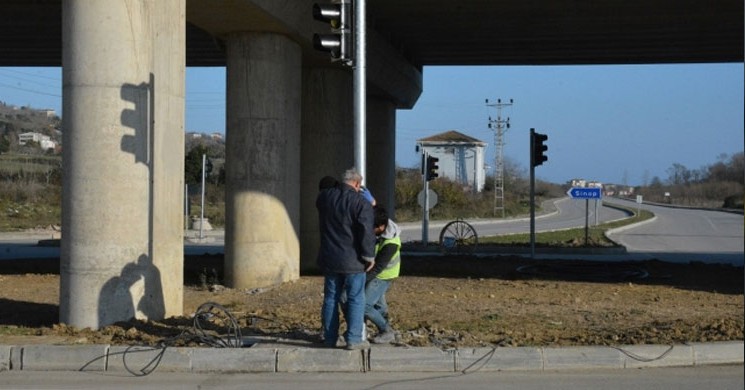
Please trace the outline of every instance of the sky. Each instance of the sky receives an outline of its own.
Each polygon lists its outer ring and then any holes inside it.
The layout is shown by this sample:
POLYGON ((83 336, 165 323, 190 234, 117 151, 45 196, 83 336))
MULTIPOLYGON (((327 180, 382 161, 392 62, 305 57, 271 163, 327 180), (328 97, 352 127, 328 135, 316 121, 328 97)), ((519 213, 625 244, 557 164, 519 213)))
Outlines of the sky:
MULTIPOLYGON (((745 149, 743 63, 716 64, 565 66, 529 66, 425 67, 423 73, 423 91, 413 109, 396 111, 396 164, 403 167, 417 167, 421 160, 415 149, 416 140, 451 130, 455 130, 487 143, 486 162, 491 170, 494 164, 495 132, 488 127, 489 117, 496 118, 498 110, 485 104, 513 99, 513 104, 502 109, 502 118, 510 117, 510 128, 504 132, 503 157, 527 175, 529 167, 529 129, 548 135, 548 161, 535 169, 537 178, 556 183, 565 183, 575 178, 619 184, 638 185, 648 184, 653 178, 668 179, 667 169, 676 163, 692 170, 716 163, 724 153, 729 156, 745 149)), ((186 131, 225 133, 225 68, 187 68, 186 85, 186 131)), ((61 68, 6 68, 0 67, 0 101, 37 108, 51 108, 61 113, 61 68)))

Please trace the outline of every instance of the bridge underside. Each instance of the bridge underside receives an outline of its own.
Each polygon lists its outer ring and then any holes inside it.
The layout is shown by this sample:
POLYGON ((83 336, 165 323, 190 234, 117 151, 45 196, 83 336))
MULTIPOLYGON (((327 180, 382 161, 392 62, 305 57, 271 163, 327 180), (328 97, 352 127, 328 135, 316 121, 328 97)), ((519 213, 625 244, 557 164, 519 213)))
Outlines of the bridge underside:
POLYGON ((226 70, 226 169, 225 280, 231 288, 261 288, 298 278, 300 272, 315 270, 320 236, 314 198, 320 177, 338 174, 357 163, 357 142, 365 148, 366 183, 395 217, 395 110, 413 107, 422 91, 422 67, 429 65, 528 65, 730 62, 743 60, 743 0, 369 0, 365 142, 354 134, 353 79, 350 68, 334 63, 311 47, 312 35, 329 27, 311 19, 311 0, 4 0, 0 9, 0 66, 63 66, 63 205, 60 304, 60 320, 75 326, 95 328, 132 317, 154 319, 181 314, 183 245, 185 66, 224 66, 226 70))
MULTIPOLYGON (((435 65, 533 65, 727 62, 743 61, 743 2, 739 0, 615 0, 589 1, 565 0, 523 0, 507 1, 485 0, 457 1, 431 0, 368 0, 368 25, 414 66, 435 65)), ((296 8, 295 18, 306 14, 309 21, 312 1, 268 1, 187 0, 187 66, 225 66, 224 31, 273 31, 288 34, 303 45, 304 59, 322 58, 309 47, 310 31, 286 26, 293 21, 274 21, 273 10, 296 8)), ((8 0, 3 2, 0 23, 0 66, 61 66, 61 0, 8 0)))

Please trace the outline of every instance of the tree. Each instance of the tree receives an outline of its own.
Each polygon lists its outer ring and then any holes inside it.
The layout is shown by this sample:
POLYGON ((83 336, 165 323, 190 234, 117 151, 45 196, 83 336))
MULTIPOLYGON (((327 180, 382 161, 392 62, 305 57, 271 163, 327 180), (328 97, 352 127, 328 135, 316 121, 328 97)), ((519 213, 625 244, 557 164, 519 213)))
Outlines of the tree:
POLYGON ((725 155, 720 157, 720 161, 708 167, 709 180, 713 181, 729 181, 742 183, 743 179, 745 176, 745 158, 743 152, 740 152, 733 155, 727 160, 725 155))
MULTIPOLYGON (((188 152, 185 157, 185 180, 186 184, 201 184, 202 170, 202 156, 207 155, 208 149, 202 145, 197 145, 188 152)), ((205 175, 209 175, 212 170, 212 164, 208 155, 206 160, 205 169, 205 175)))
POLYGON ((665 171, 668 173, 668 182, 673 185, 686 184, 689 182, 691 175, 690 171, 683 165, 679 163, 675 163, 665 171))
POLYGON ((7 153, 10 149, 10 142, 7 136, 0 136, 0 154, 3 153, 7 153))

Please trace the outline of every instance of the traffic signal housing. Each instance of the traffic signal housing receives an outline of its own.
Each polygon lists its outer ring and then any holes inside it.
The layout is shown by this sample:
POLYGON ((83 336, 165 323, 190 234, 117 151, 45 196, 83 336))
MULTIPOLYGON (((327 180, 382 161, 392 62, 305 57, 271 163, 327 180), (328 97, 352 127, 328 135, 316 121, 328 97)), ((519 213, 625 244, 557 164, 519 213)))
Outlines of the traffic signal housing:
POLYGON ((439 158, 431 156, 427 156, 426 163, 426 171, 425 169, 426 180, 429 181, 433 180, 439 176, 438 171, 439 167, 438 164, 439 158))
POLYGON ((543 144, 547 141, 548 137, 546 134, 535 133, 534 129, 531 129, 531 162, 532 168, 543 164, 548 158, 545 153, 548 149, 547 145, 543 144))
POLYGON ((341 61, 350 66, 352 62, 352 43, 353 39, 352 14, 351 0, 335 0, 330 3, 321 4, 317 3, 313 5, 313 19, 330 24, 331 34, 314 34, 313 39, 313 45, 316 50, 322 51, 330 53, 332 61, 341 61))

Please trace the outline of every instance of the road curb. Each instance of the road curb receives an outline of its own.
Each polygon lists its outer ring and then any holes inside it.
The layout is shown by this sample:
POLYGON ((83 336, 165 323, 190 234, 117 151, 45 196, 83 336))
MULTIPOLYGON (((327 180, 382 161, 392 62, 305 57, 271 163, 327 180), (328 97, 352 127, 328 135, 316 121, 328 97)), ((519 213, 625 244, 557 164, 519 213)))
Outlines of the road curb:
POLYGON ((131 347, 100 345, 0 345, 0 370, 45 371, 97 371, 128 372, 139 377, 155 370, 170 372, 206 372, 229 373, 274 372, 441 372, 583 370, 592 369, 621 369, 651 367, 676 367, 728 364, 743 364, 743 341, 668 345, 588 346, 556 347, 516 347, 470 348, 443 350, 431 347, 413 347, 375 346, 366 351, 305 347, 276 348, 257 345, 251 348, 231 349, 177 347, 167 348, 131 347))

